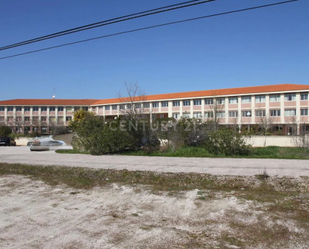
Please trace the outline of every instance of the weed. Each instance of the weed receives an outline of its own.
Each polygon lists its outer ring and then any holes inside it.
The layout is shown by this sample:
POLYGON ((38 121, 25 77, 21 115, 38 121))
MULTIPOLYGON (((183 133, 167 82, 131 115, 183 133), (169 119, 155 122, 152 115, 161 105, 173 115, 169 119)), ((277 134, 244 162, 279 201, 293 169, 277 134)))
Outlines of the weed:
POLYGON ((264 168, 263 173, 255 176, 260 180, 266 180, 270 177, 266 170, 266 168, 264 168))

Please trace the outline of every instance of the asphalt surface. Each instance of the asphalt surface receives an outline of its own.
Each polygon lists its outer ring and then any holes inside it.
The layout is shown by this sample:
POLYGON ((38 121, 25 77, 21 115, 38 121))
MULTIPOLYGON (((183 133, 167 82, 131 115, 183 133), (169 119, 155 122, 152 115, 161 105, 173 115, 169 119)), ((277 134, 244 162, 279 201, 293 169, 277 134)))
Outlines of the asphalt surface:
POLYGON ((36 165, 52 165, 78 167, 83 167, 109 169, 121 169, 164 172, 189 172, 206 173, 218 175, 251 175, 262 174, 265 170, 269 175, 288 176, 294 177, 303 176, 309 176, 309 160, 296 160, 274 159, 245 159, 223 158, 186 158, 127 156, 112 155, 110 156, 96 156, 77 154, 58 154, 53 151, 31 152, 29 147, 25 146, 23 147, 0 147, 0 162, 29 164, 36 165))

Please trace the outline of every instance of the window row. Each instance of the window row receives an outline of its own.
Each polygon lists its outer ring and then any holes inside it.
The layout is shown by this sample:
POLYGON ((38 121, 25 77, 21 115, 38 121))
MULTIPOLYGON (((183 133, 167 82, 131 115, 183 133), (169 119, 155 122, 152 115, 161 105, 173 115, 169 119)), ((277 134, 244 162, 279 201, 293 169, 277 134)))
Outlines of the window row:
MULTIPOLYGON (((21 117, 12 118, 14 117, 8 117, 8 121, 10 122, 14 122, 14 123, 18 124, 24 121, 25 122, 30 122, 31 120, 31 118, 28 116, 23 118, 21 117)), ((32 123, 36 123, 40 121, 41 122, 47 122, 47 117, 43 116, 45 117, 38 118, 40 117, 32 117, 32 122, 32 123)), ((49 117, 49 121, 52 122, 56 121, 56 117, 49 117)), ((58 117, 58 122, 62 122, 64 121, 64 117, 58 117)), ((66 117, 66 122, 71 121, 72 121, 72 117, 66 117)))
MULTIPOLYGON (((205 112, 204 115, 205 118, 215 118, 213 117, 220 118, 225 118, 226 114, 224 111, 220 111, 216 112, 216 113, 212 111, 208 112, 205 112)), ((296 109, 286 109, 284 112, 284 116, 288 117, 291 116, 296 116, 296 109)), ((177 119, 181 117, 186 118, 191 118, 191 115, 188 113, 183 113, 182 116, 178 113, 173 113, 172 116, 177 119)), ((266 111, 264 110, 256 110, 255 112, 255 116, 258 117, 265 117, 266 115, 266 111)), ((279 110, 270 110, 270 116, 273 117, 277 117, 281 116, 281 111, 279 110)), ((228 113, 228 117, 231 118, 237 118, 238 116, 238 111, 229 111, 228 113)), ((241 117, 252 117, 252 112, 250 111, 241 111, 241 117)), ((308 116, 308 109, 301 109, 300 111, 300 115, 303 116, 308 116)), ((192 118, 202 118, 202 113, 200 112, 194 112, 192 118)))
MULTIPOLYGON (((64 111, 64 107, 59 106, 57 107, 52 106, 48 108, 50 112, 55 111, 62 112, 64 111)), ((72 112, 72 111, 80 109, 80 107, 66 107, 66 111, 68 112, 72 112)), ((8 112, 12 112, 14 110, 14 107, 10 106, 6 108, 8 112)), ((15 106, 15 110, 16 112, 20 112, 22 111, 22 107, 18 107, 20 106, 16 107, 15 106)), ((31 108, 31 107, 24 107, 24 112, 30 112, 31 108)), ((32 106, 32 111, 35 112, 39 111, 39 107, 33 107, 32 106)), ((42 112, 47 111, 47 107, 46 106, 42 106, 41 109, 42 112)), ((1 106, 3 107, 0 107, 0 111, 5 111, 5 107, 1 106)), ((82 109, 88 111, 88 107, 82 107, 82 109)))
MULTIPOLYGON (((202 105, 203 100, 205 105, 213 105, 216 100, 216 103, 220 105, 224 105, 225 103, 225 98, 207 98, 205 99, 194 99, 191 103, 191 100, 178 100, 172 101, 172 106, 174 107, 178 107, 181 105, 181 101, 183 106, 190 106, 192 103, 194 106, 198 106, 202 105)), ((271 94, 273 95, 269 95, 269 101, 272 102, 280 102, 281 98, 281 94, 271 94)), ((292 94, 285 94, 284 96, 284 100, 287 101, 296 101, 296 94, 294 93, 292 94)), ((256 95, 255 98, 255 102, 258 103, 262 103, 266 102, 266 95, 256 95)), ((241 99, 241 103, 251 103, 252 101, 252 97, 250 96, 243 96, 239 99, 241 99)), ((159 106, 159 102, 154 102, 150 103, 145 103, 143 104, 143 108, 149 108, 151 103, 153 108, 158 108, 159 106)), ((229 97, 228 99, 228 103, 231 104, 238 104, 239 101, 238 97, 229 97)), ((105 110, 110 110, 112 107, 112 110, 117 110, 117 105, 114 105, 110 106, 105 106, 105 110)), ((308 93, 301 93, 301 100, 308 100, 308 93)), ((162 101, 161 103, 161 107, 167 107, 169 106, 169 102, 167 101, 162 101)), ((135 104, 136 108, 140 108, 142 104, 135 104)), ((125 105, 120 105, 120 109, 125 109, 125 105)), ((130 108, 132 107, 127 107, 130 108)))

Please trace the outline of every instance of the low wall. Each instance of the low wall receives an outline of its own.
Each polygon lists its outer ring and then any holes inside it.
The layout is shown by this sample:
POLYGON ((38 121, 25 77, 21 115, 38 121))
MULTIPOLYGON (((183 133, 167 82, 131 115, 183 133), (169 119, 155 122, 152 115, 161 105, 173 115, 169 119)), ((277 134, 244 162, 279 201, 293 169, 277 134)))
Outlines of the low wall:
POLYGON ((16 139, 18 138, 15 139, 17 147, 18 146, 26 146, 29 141, 32 140, 33 140, 33 138, 21 137, 20 138, 16 139))
MULTIPOLYGON (((297 136, 266 136, 266 146, 271 146, 290 147, 296 147, 297 136)), ((265 140, 265 136, 251 136, 249 137, 245 137, 245 140, 246 142, 254 147, 263 147, 264 145, 265 140)))

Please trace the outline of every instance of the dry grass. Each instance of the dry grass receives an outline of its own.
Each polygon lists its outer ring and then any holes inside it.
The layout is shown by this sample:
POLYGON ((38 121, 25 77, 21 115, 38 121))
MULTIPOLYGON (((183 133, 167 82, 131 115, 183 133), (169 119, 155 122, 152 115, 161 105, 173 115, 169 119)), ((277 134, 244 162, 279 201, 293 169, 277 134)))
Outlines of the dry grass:
MULTIPOLYGON (((88 210, 87 216, 79 219, 90 219, 102 225, 107 236, 109 245, 118 248, 184 248, 307 248, 309 241, 307 235, 309 231, 309 178, 267 177, 263 174, 258 176, 247 177, 237 176, 218 176, 190 173, 161 173, 120 170, 122 171, 48 166, 11 165, 0 163, 0 176, 5 177, 11 175, 22 175, 30 176, 33 180, 33 184, 39 185, 37 181, 42 181, 50 186, 47 192, 35 194, 36 188, 31 190, 35 198, 42 198, 39 194, 44 194, 45 198, 49 199, 48 195, 61 186, 62 195, 56 200, 50 204, 54 211, 63 208, 63 202, 68 203, 67 211, 78 212, 75 205, 68 205, 71 199, 75 201, 85 198, 94 202, 99 195, 105 199, 109 191, 111 196, 99 205, 105 205, 100 212, 104 212, 104 223, 99 223, 102 214, 96 209, 88 210), (108 227, 114 229, 116 223, 118 230, 108 231, 108 227), (113 203, 113 198, 117 198, 118 202, 113 203)), ((19 181, 8 181, 2 189, 1 196, 8 195, 15 191, 22 196, 27 195, 26 187, 20 185, 19 181)), ((103 235, 88 231, 89 236, 93 239, 103 235)), ((72 244, 87 248, 86 242, 77 242, 72 244)))

